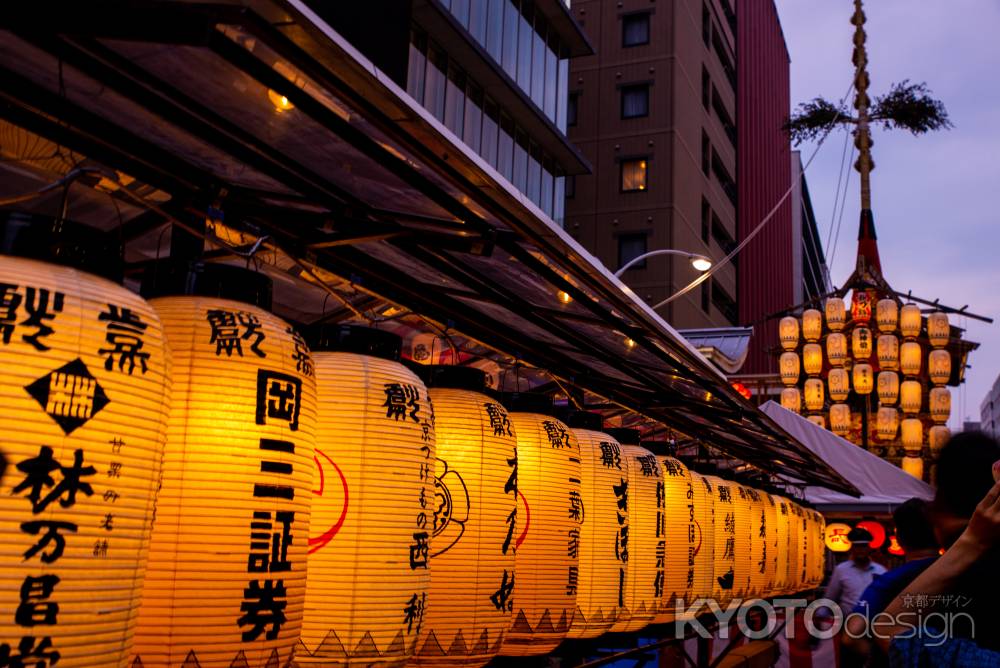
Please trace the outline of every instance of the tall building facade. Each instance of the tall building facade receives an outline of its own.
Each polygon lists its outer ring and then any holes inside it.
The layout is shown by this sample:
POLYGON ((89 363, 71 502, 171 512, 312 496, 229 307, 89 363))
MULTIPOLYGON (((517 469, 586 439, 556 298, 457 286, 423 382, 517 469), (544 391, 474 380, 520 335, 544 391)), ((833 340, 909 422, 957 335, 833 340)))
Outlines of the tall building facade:
MULTIPOLYGON (((649 250, 674 249, 703 254, 718 260, 734 247, 737 239, 737 118, 736 14, 729 0, 670 0, 653 4, 646 0, 576 0, 571 11, 598 53, 570 61, 568 121, 569 139, 581 149, 592 165, 592 174, 567 179, 565 228, 612 271, 649 250)), ((708 282, 659 310, 669 323, 680 328, 724 327, 739 324, 737 266, 723 266, 708 282)), ((699 275, 685 258, 661 255, 633 266, 622 278, 643 299, 653 305, 691 282, 699 275)))
POLYGON ((979 428, 983 431, 996 437, 1000 438, 1000 377, 998 377, 983 400, 980 407, 980 417, 979 428))

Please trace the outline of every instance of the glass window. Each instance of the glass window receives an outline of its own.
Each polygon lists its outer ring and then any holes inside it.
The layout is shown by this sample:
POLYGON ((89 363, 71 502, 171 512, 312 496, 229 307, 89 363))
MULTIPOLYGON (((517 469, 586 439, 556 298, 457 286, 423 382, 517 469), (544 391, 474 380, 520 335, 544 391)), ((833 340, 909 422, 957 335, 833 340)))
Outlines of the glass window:
POLYGON ((575 175, 570 175, 563 177, 565 181, 565 196, 567 199, 575 197, 575 191, 576 179, 575 175))
POLYGON ((711 216, 712 218, 710 203, 702 196, 701 207, 701 238, 703 242, 708 243, 711 229, 711 216))
POLYGON ((556 120, 556 99, 558 88, 558 60, 556 56, 555 46, 550 43, 545 51, 546 60, 545 69, 544 92, 544 103, 543 110, 546 116, 554 123, 556 120))
POLYGON ((500 172, 506 179, 512 183, 514 182, 513 174, 514 156, 514 128, 513 123, 507 116, 501 116, 498 149, 498 168, 500 172))
POLYGON ((711 160, 711 146, 709 138, 704 129, 702 130, 701 151, 701 156, 702 170, 705 175, 708 176, 710 172, 711 160))
MULTIPOLYGON (((502 59, 503 43, 504 11, 505 5, 508 4, 508 0, 488 0, 488 17, 486 20, 486 36, 485 43, 487 50, 496 62, 500 64, 502 59)), ((484 0, 477 0, 478 3, 484 0)))
POLYGON ((710 278, 701 284, 701 308, 703 312, 708 313, 710 304, 710 296, 712 279, 710 278))
POLYGON ((621 163, 621 192, 634 192, 645 191, 647 188, 647 160, 644 158, 624 160, 621 163))
POLYGON ((530 96, 533 102, 541 109, 544 105, 545 72, 546 60, 546 44, 543 36, 545 28, 540 13, 536 18, 532 42, 533 46, 531 80, 530 85, 530 96))
POLYGON ((554 176, 552 170, 552 164, 547 160, 543 162, 541 172, 541 183, 540 198, 542 210, 551 218, 553 217, 553 202, 554 176))
POLYGON ((464 122, 465 92, 465 74, 452 64, 449 69, 444 120, 446 127, 459 137, 463 136, 464 122))
POLYGON ((707 47, 710 45, 711 37, 711 15, 707 4, 703 4, 702 19, 702 38, 705 46, 707 47))
POLYGON ((445 73, 447 66, 447 60, 444 54, 433 47, 429 47, 424 92, 424 106, 439 120, 444 120, 446 80, 445 73))
POLYGON ((540 151, 537 145, 532 144, 529 149, 528 160, 527 183, 525 192, 530 200, 540 207, 542 207, 541 198, 541 158, 540 151))
POLYGON ((640 13, 630 14, 622 17, 622 41, 623 47, 630 47, 649 44, 650 22, 650 13, 640 13))
POLYGON ((527 190, 528 163, 528 155, 527 136, 522 132, 518 130, 514 147, 513 183, 516 188, 523 193, 527 190))
MULTIPOLYGON (((647 251, 647 235, 644 233, 631 233, 619 235, 618 240, 618 267, 619 269, 632 260, 646 253, 647 251)), ((629 270, 636 269, 646 269, 646 261, 643 260, 631 266, 629 270)))
MULTIPOLYGON (((463 27, 468 29, 469 25, 469 6, 470 0, 450 0, 451 4, 451 12, 457 20, 463 27)), ((473 1, 477 2, 480 0, 475 0, 473 1)))
POLYGON ((710 76, 704 64, 702 67, 702 102, 704 109, 708 110, 710 105, 711 97, 711 81, 710 76))
POLYGON ((475 40, 485 47, 486 45, 486 29, 487 13, 488 9, 485 0, 472 0, 470 5, 469 22, 469 30, 475 40))
POLYGON ((553 220, 561 226, 565 226, 565 217, 566 179, 569 177, 560 176, 556 176, 554 182, 553 220))
MULTIPOLYGON (((521 89, 530 94, 531 64, 534 32, 527 17, 523 13, 519 15, 518 30, 517 83, 521 89)), ((526 5, 523 10, 528 11, 528 7, 526 5)))
POLYGON ((621 92, 621 119, 628 119, 648 116, 649 106, 649 84, 640 84, 622 87, 621 92))
POLYGON ((484 159, 493 167, 498 167, 498 139, 499 119, 497 105, 487 98, 484 108, 484 113, 482 121, 482 131, 481 154, 484 159))
POLYGON ((503 68, 511 78, 516 80, 517 74, 517 55, 519 43, 518 36, 518 30, 520 14, 513 0, 505 0, 504 24, 502 40, 502 64, 503 68))
POLYGON ((557 100, 557 117, 556 124, 559 130, 565 133, 567 129, 567 115, 569 67, 569 61, 565 58, 559 59, 559 70, 557 100))
POLYGON ((468 90, 465 107, 463 141, 478 154, 480 152, 482 129, 482 111, 483 97, 481 89, 470 83, 468 90))
POLYGON ((574 92, 568 94, 568 105, 566 117, 566 124, 570 127, 576 126, 578 121, 578 108, 580 92, 574 92))
POLYGON ((411 30, 407 79, 407 93, 419 103, 423 104, 426 58, 426 37, 421 33, 411 30))

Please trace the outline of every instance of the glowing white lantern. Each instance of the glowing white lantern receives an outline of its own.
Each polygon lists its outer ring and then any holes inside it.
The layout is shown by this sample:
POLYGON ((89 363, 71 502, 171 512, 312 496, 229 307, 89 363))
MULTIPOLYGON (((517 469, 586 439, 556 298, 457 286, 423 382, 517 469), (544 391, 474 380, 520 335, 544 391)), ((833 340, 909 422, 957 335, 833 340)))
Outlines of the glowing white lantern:
POLYGON ((889 441, 894 440, 897 434, 899 423, 898 411, 894 408, 888 407, 880 407, 877 412, 876 417, 876 427, 879 438, 889 441))
POLYGON ((871 365, 864 363, 858 363, 853 366, 852 371, 854 389, 858 394, 867 395, 872 392, 874 381, 874 374, 871 365))
POLYGON ((833 404, 830 408, 830 420, 831 430, 838 435, 845 436, 849 433, 851 426, 851 414, 850 407, 846 404, 839 403, 833 404))
POLYGON ((921 421, 916 418, 907 418, 902 420, 901 425, 901 440, 904 447, 908 452, 918 451, 922 448, 923 442, 923 426, 921 421))
POLYGON ((800 375, 800 364, 798 354, 794 352, 783 352, 779 359, 779 368, 782 381, 786 385, 793 385, 797 383, 800 375))
POLYGON ((822 410, 824 403, 824 385, 821 379, 815 378, 810 378, 805 381, 804 390, 804 399, 807 409, 813 411, 822 410))
POLYGON ((931 351, 928 358, 928 373, 932 382, 937 385, 944 385, 949 381, 951 374, 951 356, 947 350, 940 349, 931 351))
POLYGON ((880 332, 889 333, 895 331, 898 323, 898 304, 892 299, 885 298, 878 301, 876 305, 876 318, 878 326, 880 332))
POLYGON ((801 394, 799 389, 795 387, 783 388, 781 394, 781 405, 788 410, 798 413, 801 411, 801 394))
POLYGON ((919 307, 915 304, 910 303, 903 306, 900 310, 899 324, 902 335, 907 338, 915 338, 919 336, 922 322, 922 318, 919 307))
POLYGON ((921 385, 918 381, 908 380, 902 383, 900 389, 900 405, 904 413, 911 414, 915 414, 920 412, 922 405, 922 389, 921 385))
POLYGON ((936 348, 944 347, 948 344, 950 337, 950 327, 948 315, 943 312, 937 311, 928 315, 927 320, 927 330, 928 338, 932 346, 936 348))
POLYGON ((898 338, 892 334, 883 334, 878 337, 877 346, 877 356, 880 368, 884 370, 898 370, 900 349, 898 338))
POLYGON ((946 426, 940 425, 935 425, 930 428, 928 438, 929 445, 932 452, 935 456, 947 442, 951 436, 950 430, 946 426))
POLYGON ((783 349, 791 351, 795 349, 798 344, 799 336, 799 326, 797 318, 787 316, 782 318, 779 324, 779 338, 783 349))
POLYGON ((839 366, 843 365, 847 358, 847 339, 845 335, 841 333, 832 333, 827 336, 826 342, 827 358, 832 366, 839 366))
POLYGON ((846 400, 850 391, 850 375, 846 369, 840 368, 834 368, 829 371, 828 378, 828 388, 831 399, 838 402, 846 400))
POLYGON ((951 395, 949 390, 943 386, 930 389, 928 402, 932 419, 938 424, 942 424, 946 423, 950 416, 951 410, 951 395))
POLYGON ((815 342, 819 340, 822 332, 822 321, 823 317, 820 311, 813 309, 807 309, 802 316, 802 333, 804 338, 810 342, 815 342))
POLYGON ((878 374, 877 385, 877 390, 880 402, 885 405, 894 405, 899 397, 900 385, 899 377, 897 373, 893 371, 883 371, 878 374))
POLYGON ((826 319, 828 328, 833 332, 837 332, 842 330, 845 324, 846 318, 846 307, 843 299, 836 297, 832 297, 826 300, 825 305, 826 319))
POLYGON ((905 376, 919 376, 921 368, 921 357, 922 357, 920 344, 914 341, 909 341, 902 344, 900 355, 900 366, 905 376))
POLYGON ((803 346, 802 357, 803 366, 806 373, 811 376, 818 375, 822 370, 822 348, 819 344, 813 343, 808 343, 803 346))
POLYGON ((853 355, 856 360, 867 360, 871 357, 873 345, 873 339, 871 330, 866 327, 856 327, 852 332, 852 351, 853 355))

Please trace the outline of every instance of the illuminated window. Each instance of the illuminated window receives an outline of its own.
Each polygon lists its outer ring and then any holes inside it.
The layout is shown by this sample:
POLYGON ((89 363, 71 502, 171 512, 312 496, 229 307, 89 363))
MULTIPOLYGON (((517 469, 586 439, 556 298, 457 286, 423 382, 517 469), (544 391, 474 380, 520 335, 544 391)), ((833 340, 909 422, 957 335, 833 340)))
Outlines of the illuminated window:
POLYGON ((647 161, 644 157, 639 159, 623 160, 621 163, 621 192, 634 192, 645 191, 647 188, 647 161))

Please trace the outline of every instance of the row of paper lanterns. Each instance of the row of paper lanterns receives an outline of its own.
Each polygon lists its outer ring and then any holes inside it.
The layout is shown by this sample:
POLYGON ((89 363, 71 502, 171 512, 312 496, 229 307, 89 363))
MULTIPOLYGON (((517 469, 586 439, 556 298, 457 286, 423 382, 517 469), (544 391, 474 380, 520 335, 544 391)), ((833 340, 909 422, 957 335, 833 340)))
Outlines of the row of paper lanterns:
POLYGON ((816 586, 823 576, 823 518, 790 500, 689 470, 681 463, 593 429, 573 428, 541 411, 510 411, 486 393, 479 371, 428 369, 425 382, 399 361, 399 341, 389 334, 345 326, 315 331, 311 347, 287 324, 267 311, 270 286, 232 266, 202 265, 179 276, 186 295, 143 299, 106 279, 34 260, 0 257, 0 281, 6 286, 0 323, 5 471, 0 484, 4 610, 2 644, 12 657, 73 665, 213 666, 344 665, 362 662, 482 665, 493 656, 546 654, 565 638, 584 638, 673 619, 676 599, 772 596, 816 586), (253 304, 224 298, 234 285, 253 304))

